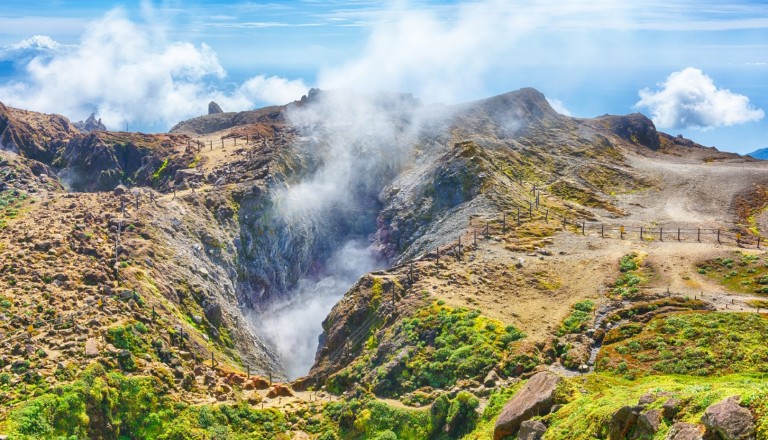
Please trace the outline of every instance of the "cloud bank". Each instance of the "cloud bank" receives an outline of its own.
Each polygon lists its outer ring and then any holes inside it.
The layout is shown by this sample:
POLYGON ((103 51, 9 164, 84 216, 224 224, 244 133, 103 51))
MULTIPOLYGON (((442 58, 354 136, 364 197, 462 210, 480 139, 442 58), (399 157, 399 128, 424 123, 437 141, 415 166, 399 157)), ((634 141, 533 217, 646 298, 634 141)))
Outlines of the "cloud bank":
POLYGON ((648 109, 655 124, 661 128, 669 128, 684 129, 688 128, 709 129, 746 123, 761 120, 765 115, 764 111, 752 106, 748 97, 717 87, 712 79, 700 70, 690 67, 670 74, 664 83, 660 84, 661 89, 656 91, 645 89, 639 91, 640 99, 634 107, 648 109))
POLYGON ((197 46, 187 42, 168 42, 164 28, 157 24, 142 24, 129 20, 122 10, 117 9, 89 25, 76 46, 65 46, 45 36, 37 36, 0 49, 0 58, 14 61, 25 73, 25 78, 0 86, 0 101, 12 106, 65 115, 80 120, 95 111, 109 129, 123 129, 136 126, 165 130, 180 120, 205 113, 209 100, 216 99, 227 111, 246 110, 260 104, 283 104, 299 98, 308 88, 302 81, 273 77, 257 76, 227 92, 217 84, 227 75, 213 50, 205 44, 197 46))

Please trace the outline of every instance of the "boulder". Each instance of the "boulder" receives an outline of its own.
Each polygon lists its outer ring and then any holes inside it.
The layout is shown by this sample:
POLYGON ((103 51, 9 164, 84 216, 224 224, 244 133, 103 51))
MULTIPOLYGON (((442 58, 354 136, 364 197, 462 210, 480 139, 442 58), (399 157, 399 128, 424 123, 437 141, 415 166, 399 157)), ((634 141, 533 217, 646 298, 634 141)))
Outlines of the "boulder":
POLYGON ((265 379, 257 376, 253 376, 247 380, 243 386, 243 389, 248 390, 254 390, 252 389, 261 390, 267 389, 270 387, 269 382, 265 379))
POLYGON ((266 396, 271 399, 278 397, 293 397, 294 393, 289 386, 281 384, 274 384, 267 392, 266 396))
POLYGON ((701 440, 703 439, 700 428, 694 425, 682 422, 678 422, 673 425, 669 430, 666 437, 666 440, 701 440))
POLYGON ((642 408, 641 406, 624 406, 617 411, 612 417, 609 423, 609 434, 608 438, 611 440, 623 440, 628 439, 630 433, 636 425, 642 408))
POLYGON ((682 403, 680 399, 674 398, 669 398, 662 406, 662 413, 663 417, 669 420, 674 419, 679 412, 681 408, 682 403))
POLYGON ((739 405, 740 396, 731 396, 707 408, 701 420, 709 432, 718 434, 724 440, 751 440, 755 439, 755 427, 754 418, 751 412, 747 409, 739 405))
POLYGON ((98 344, 96 338, 88 338, 85 344, 85 357, 97 357, 99 354, 98 344))
POLYGON ((495 370, 491 370, 485 377, 483 383, 486 388, 490 388, 495 387, 499 379, 499 377, 495 370))
POLYGON ((663 420, 661 411, 657 409, 652 409, 641 414, 638 419, 637 424, 641 436, 644 435, 652 437, 660 428, 663 420))
POLYGON ((561 381, 561 377, 549 371, 545 371, 533 375, 523 387, 504 407, 496 422, 494 429, 494 440, 499 440, 507 436, 511 436, 517 433, 522 423, 534 416, 547 414, 551 409, 554 403, 554 396, 556 388, 561 381))
POLYGON ((120 196, 126 193, 129 190, 123 185, 118 185, 114 188, 113 193, 116 196, 120 196))
POLYGON ((518 440, 541 440, 543 436, 547 429, 546 425, 540 421, 535 421, 530 420, 522 422, 518 434, 518 440))

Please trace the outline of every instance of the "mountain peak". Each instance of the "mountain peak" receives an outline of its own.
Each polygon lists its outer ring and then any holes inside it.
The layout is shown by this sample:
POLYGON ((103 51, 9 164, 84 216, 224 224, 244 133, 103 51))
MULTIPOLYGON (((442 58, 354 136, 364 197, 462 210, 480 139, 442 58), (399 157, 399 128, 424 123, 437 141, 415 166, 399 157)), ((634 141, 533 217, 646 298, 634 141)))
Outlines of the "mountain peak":
POLYGON ((106 126, 102 123, 101 118, 97 119, 95 113, 91 113, 91 115, 84 121, 75 122, 73 125, 79 130, 88 132, 97 131, 106 131, 106 126))

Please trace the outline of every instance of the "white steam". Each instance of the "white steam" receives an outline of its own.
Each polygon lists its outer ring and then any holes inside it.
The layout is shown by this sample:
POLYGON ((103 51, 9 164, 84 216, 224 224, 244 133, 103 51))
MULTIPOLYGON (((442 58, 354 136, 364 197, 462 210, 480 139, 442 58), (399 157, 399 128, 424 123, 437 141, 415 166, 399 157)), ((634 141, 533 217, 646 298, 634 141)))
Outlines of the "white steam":
POLYGON ((328 264, 328 274, 318 279, 303 279, 291 299, 287 302, 276 307, 271 311, 252 318, 258 333, 267 337, 276 347, 289 378, 294 379, 307 373, 314 362, 314 357, 318 347, 318 337, 323 331, 321 323, 333 307, 360 275, 376 268, 376 258, 364 242, 349 241, 333 255, 328 264))
POLYGON ((83 119, 94 111, 110 129, 124 129, 129 125, 149 126, 158 129, 166 129, 180 120, 206 113, 208 101, 215 100, 229 111, 250 109, 257 104, 284 104, 300 97, 308 88, 302 81, 260 76, 250 79, 229 94, 214 85, 226 75, 215 53, 205 44, 197 46, 187 42, 169 42, 163 27, 158 24, 142 24, 130 21, 122 10, 117 9, 89 25, 75 46, 64 46, 45 36, 37 36, 3 48, 0 53, 3 59, 10 59, 23 66, 25 78, 0 87, 0 101, 13 106, 66 115, 74 119, 83 119))
POLYGON ((708 129, 757 121, 764 117, 764 111, 750 105, 748 97, 717 87, 712 79, 698 69, 690 67, 671 74, 656 92, 647 89, 639 91, 640 100, 634 106, 649 109, 654 123, 661 128, 693 128, 708 129))

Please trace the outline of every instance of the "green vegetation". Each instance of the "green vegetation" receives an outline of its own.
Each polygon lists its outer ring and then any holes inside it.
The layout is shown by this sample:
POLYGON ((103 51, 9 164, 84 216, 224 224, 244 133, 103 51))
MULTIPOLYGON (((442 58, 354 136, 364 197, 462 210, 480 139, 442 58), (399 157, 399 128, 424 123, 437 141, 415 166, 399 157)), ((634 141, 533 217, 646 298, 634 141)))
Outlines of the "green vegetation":
POLYGON ((156 181, 164 177, 164 173, 168 165, 170 160, 166 158, 158 169, 152 176, 152 181, 156 181))
POLYGON ((28 195, 17 190, 6 190, 1 192, 0 193, 0 228, 7 227, 7 219, 13 219, 17 217, 21 208, 23 208, 24 204, 28 199, 28 195))
POLYGON ((179 402, 164 394, 158 379, 151 377, 127 377, 119 373, 108 373, 97 363, 85 370, 76 382, 56 389, 33 399, 12 411, 5 425, 0 427, 10 438, 21 439, 117 438, 121 439, 140 438, 179 439, 233 439, 276 438, 287 430, 286 416, 274 409, 258 410, 244 403, 233 405, 208 405, 192 406, 179 402))
POLYGON ((768 346, 767 342, 768 320, 760 315, 743 313, 695 312, 657 316, 645 325, 630 324, 611 330, 605 337, 603 348, 598 359, 597 368, 601 371, 609 371, 631 377, 649 374, 682 374, 699 376, 751 372, 768 372, 768 346))
POLYGON ((740 252, 735 252, 725 258, 722 257, 700 263, 696 266, 698 273, 705 275, 732 291, 744 293, 761 293, 768 294, 768 258, 740 252))
POLYGON ((435 402, 430 411, 402 409, 394 408, 367 396, 361 398, 329 403, 324 409, 323 414, 328 423, 325 432, 318 438, 325 439, 392 439, 411 440, 432 439, 436 440, 460 438, 473 430, 477 421, 477 414, 475 410, 479 404, 478 399, 468 392, 459 392, 453 400, 442 394, 435 402))
POLYGON ((619 269, 622 274, 616 280, 613 285, 612 294, 623 298, 632 298, 636 297, 639 291, 638 286, 648 280, 642 275, 643 270, 640 265, 641 259, 639 255, 635 253, 631 253, 622 257, 619 262, 619 269))
MULTIPOLYGON (((699 424, 701 416, 708 406, 730 396, 741 395, 743 404, 749 407, 759 417, 757 438, 764 438, 768 433, 768 421, 765 417, 768 412, 768 382, 746 375, 702 378, 679 376, 656 376, 629 381, 602 374, 592 374, 579 381, 579 392, 575 392, 571 401, 556 412, 543 418, 544 422, 549 425, 546 438, 554 440, 584 440, 596 438, 607 438, 608 424, 614 413, 623 406, 636 404, 641 396, 657 393, 658 399, 649 405, 647 409, 659 409, 666 400, 673 397, 682 401, 678 419, 684 422, 699 424)), ((669 428, 670 421, 663 421, 654 439, 665 439, 669 428)), ((493 437, 475 437, 479 439, 489 439, 493 437)))
POLYGON ((574 304, 572 312, 563 322, 558 330, 558 335, 562 336, 569 333, 580 333, 586 330, 587 326, 591 319, 595 304, 589 300, 584 300, 574 304))
POLYGON ((368 344, 354 363, 331 377, 327 385, 332 392, 338 393, 355 385, 365 383, 369 390, 383 396, 399 396, 422 387, 447 388, 454 386, 458 379, 482 379, 494 366, 507 375, 520 363, 530 367, 530 362, 514 352, 514 342, 526 336, 512 326, 505 327, 502 323, 480 315, 477 311, 450 307, 434 303, 416 311, 410 319, 404 319, 382 339, 398 341, 397 347, 368 344), (371 371, 376 371, 375 376, 363 378, 371 371))

